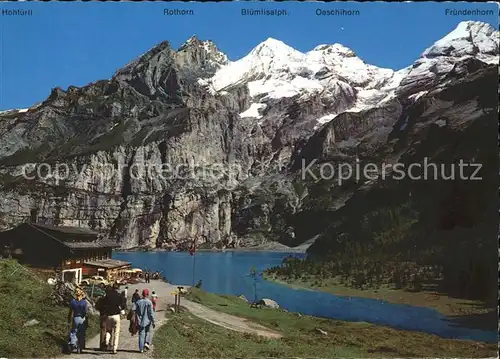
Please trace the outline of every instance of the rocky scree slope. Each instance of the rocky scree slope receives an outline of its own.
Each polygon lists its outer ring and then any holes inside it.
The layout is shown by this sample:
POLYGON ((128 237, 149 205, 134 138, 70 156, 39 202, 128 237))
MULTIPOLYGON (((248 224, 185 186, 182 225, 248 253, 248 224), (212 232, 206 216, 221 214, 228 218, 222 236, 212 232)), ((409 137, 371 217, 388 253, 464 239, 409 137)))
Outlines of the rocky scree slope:
MULTIPOLYGON (((145 247, 183 248, 195 237, 201 247, 249 246, 271 240, 296 245, 319 235, 326 228, 324 222, 313 229, 305 220, 315 216, 314 200, 329 198, 326 223, 360 190, 367 194, 377 181, 351 181, 339 187, 334 180, 316 185, 300 177, 301 161, 397 161, 414 150, 431 129, 467 136, 469 127, 478 121, 494 121, 483 114, 494 112, 490 96, 497 96, 496 88, 479 85, 498 81, 498 33, 489 25, 476 22, 463 22, 455 30, 426 50, 412 66, 398 71, 368 65, 341 44, 321 45, 304 54, 275 39, 266 39, 241 60, 231 62, 212 42, 191 38, 176 51, 165 41, 116 72, 112 79, 99 81, 84 87, 55 88, 44 102, 25 110, 13 110, 0 113, 0 177, 2 182, 0 204, 0 224, 5 230, 27 219, 36 211, 39 220, 54 224, 90 227, 107 234, 124 248, 145 247), (57 163, 68 165, 70 172, 60 168, 59 179, 54 168, 57 163), (41 163, 53 164, 51 177, 41 163), (146 166, 150 174, 137 169, 146 166)), ((438 147, 447 147, 450 136, 443 136, 438 147)))

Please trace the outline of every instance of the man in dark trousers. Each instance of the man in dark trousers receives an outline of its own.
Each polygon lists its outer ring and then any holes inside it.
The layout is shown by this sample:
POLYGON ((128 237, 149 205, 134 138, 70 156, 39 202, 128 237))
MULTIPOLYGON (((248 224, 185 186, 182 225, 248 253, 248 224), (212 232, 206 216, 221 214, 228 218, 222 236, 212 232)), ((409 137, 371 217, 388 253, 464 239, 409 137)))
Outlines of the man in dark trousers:
POLYGON ((108 287, 106 290, 106 295, 104 296, 99 304, 100 318, 101 318, 100 349, 105 351, 110 345, 114 355, 117 353, 120 331, 120 324, 121 320, 120 315, 124 308, 122 308, 123 302, 122 296, 118 292, 116 287, 108 287), (106 337, 109 330, 111 333, 111 337, 109 343, 106 337))
POLYGON ((95 309, 99 310, 100 315, 99 319, 100 325, 100 350, 106 350, 109 343, 108 343, 106 339, 107 329, 107 316, 105 310, 106 310, 105 306, 106 302, 106 295, 98 298, 95 305, 95 309))

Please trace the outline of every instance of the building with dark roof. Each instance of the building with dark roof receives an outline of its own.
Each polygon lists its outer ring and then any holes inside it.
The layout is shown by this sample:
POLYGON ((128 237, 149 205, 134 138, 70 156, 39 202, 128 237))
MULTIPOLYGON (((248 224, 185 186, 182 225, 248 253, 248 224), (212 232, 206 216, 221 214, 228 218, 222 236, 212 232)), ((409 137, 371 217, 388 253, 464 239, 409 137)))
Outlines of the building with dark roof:
POLYGON ((116 243, 101 239, 98 233, 89 229, 74 227, 60 227, 35 223, 23 223, 8 231, 0 232, 0 246, 7 247, 13 258, 23 263, 39 268, 50 268, 60 272, 63 280, 72 281, 80 283, 83 276, 100 275, 112 280, 131 267, 130 263, 111 259, 113 248, 119 247, 116 243))

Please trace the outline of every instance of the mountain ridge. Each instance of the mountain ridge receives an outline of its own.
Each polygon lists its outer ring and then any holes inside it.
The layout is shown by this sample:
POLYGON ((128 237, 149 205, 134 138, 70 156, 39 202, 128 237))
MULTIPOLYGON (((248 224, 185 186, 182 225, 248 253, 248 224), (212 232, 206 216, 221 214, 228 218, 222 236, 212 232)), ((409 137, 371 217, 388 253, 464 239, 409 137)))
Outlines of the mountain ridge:
MULTIPOLYGON (((317 92, 328 91, 328 87, 337 85, 344 88, 349 92, 362 91, 351 110, 356 111, 372 106, 374 102, 390 98, 394 90, 402 83, 412 82, 415 78, 432 76, 433 69, 443 67, 443 71, 448 71, 457 58, 470 56, 477 57, 487 63, 498 63, 499 33, 489 24, 476 21, 463 21, 458 24, 456 28, 423 51, 421 56, 410 66, 396 71, 367 64, 356 56, 352 50, 339 43, 318 45, 311 50, 303 53, 277 39, 269 38, 255 46, 249 53, 236 61, 232 61, 210 40, 200 40, 195 34, 174 51, 168 41, 163 41, 115 72, 112 78, 116 78, 133 68, 149 62, 152 58, 165 51, 181 54, 190 48, 198 48, 198 62, 204 62, 208 68, 195 73, 196 81, 213 93, 224 93, 224 88, 246 83, 252 97, 280 98, 301 95, 313 95, 317 92), (471 52, 473 37, 483 46, 471 52), (317 81, 321 77, 331 80, 317 81), (293 65, 295 59, 298 63, 293 65)), ((250 107, 259 108, 266 107, 265 103, 254 101, 242 113, 248 115, 250 107)), ((185 66, 191 66, 193 62, 188 60, 185 66)), ((152 82, 150 92, 157 85, 152 82)), ((155 61, 161 63, 161 58, 155 61)), ((162 70, 150 69, 157 72, 162 70)))
MULTIPOLYGON (((84 87, 55 88, 45 102, 24 111, 0 112, 0 176, 2 180, 0 215, 5 229, 27 219, 35 208, 43 219, 55 224, 90 227, 106 233, 124 248, 143 246, 181 248, 194 237, 207 246, 249 246, 269 241, 308 241, 296 226, 307 191, 298 190, 296 171, 301 159, 314 159, 352 161, 355 157, 397 160, 403 152, 413 150, 426 130, 444 121, 438 114, 448 108, 444 89, 466 88, 478 92, 472 85, 492 76, 493 59, 498 57, 498 48, 457 57, 446 55, 419 59, 410 67, 397 71, 367 65, 342 45, 319 45, 307 53, 299 53, 275 38, 258 45, 246 57, 230 62, 213 42, 192 37, 176 51, 166 40, 114 73, 111 79, 98 81, 84 87), (104 167, 123 168, 143 163, 159 166, 183 166, 182 178, 137 178, 126 172, 116 172, 112 178, 106 178, 104 167), (31 175, 44 163, 61 163, 85 169, 59 181, 55 175, 28 181, 22 177, 24 164, 33 164, 31 175), (409 115, 424 104, 430 109, 419 118, 409 115), (203 171, 214 171, 219 167, 215 178, 203 178, 203 171), (470 84, 462 84, 461 77, 476 79, 470 84)), ((444 122, 443 131, 467 131, 468 125, 477 121, 476 108, 486 110, 482 104, 467 99, 468 103, 456 102, 463 107, 462 119, 451 118, 444 122)), ((335 189, 335 208, 343 206, 353 194, 352 188, 335 189)), ((467 25, 496 40, 497 32, 468 21, 467 25)))

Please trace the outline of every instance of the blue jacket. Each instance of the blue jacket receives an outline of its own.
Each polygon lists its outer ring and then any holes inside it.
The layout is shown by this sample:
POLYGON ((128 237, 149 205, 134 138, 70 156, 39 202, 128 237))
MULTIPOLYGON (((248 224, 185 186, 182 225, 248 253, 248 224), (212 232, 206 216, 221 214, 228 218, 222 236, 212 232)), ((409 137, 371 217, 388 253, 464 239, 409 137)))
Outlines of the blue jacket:
POLYGON ((152 302, 147 298, 142 298, 134 303, 132 309, 136 314, 138 318, 138 323, 137 323, 139 327, 145 327, 151 324, 155 324, 155 320, 152 302))

